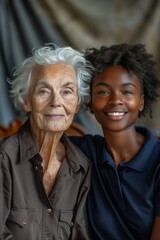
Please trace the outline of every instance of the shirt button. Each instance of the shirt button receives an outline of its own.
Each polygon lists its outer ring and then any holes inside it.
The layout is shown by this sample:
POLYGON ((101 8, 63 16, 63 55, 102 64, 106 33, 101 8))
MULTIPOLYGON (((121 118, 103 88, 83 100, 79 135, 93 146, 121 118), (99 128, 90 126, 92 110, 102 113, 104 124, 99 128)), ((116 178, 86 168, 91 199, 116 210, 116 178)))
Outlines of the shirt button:
POLYGON ((47 209, 47 213, 50 213, 48 214, 52 213, 52 209, 48 208, 50 209, 47 209))
POLYGON ((73 227, 73 222, 71 220, 70 225, 70 227, 73 227))
POLYGON ((23 225, 26 225, 27 223, 26 219, 23 219, 22 222, 23 225))

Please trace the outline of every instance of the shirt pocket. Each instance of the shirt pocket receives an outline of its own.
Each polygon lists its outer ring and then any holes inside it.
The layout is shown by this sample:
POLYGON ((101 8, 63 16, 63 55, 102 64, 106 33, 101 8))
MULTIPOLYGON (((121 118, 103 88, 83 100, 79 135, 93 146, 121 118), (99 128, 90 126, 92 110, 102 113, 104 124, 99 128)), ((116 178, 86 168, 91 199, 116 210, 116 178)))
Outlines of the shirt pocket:
POLYGON ((7 226, 13 235, 15 239, 21 239, 26 240, 24 239, 34 240, 38 240, 40 239, 38 235, 37 237, 37 234, 40 233, 40 228, 38 227, 38 223, 36 218, 36 214, 34 210, 24 209, 12 209, 7 220, 7 226))
POLYGON ((73 225, 73 211, 67 211, 61 210, 59 213, 58 231, 58 239, 60 240, 64 240, 69 239, 70 235, 71 237, 71 232, 73 225))

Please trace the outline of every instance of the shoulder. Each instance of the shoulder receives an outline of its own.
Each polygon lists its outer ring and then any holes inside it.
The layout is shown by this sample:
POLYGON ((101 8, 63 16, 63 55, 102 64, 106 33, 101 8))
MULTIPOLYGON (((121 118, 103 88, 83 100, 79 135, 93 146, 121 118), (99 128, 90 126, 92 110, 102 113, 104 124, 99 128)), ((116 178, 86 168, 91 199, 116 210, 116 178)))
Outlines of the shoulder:
MULTIPOLYGON (((149 129, 145 127, 137 127, 136 130, 138 132, 144 136, 145 137, 145 141, 140 152, 141 156, 141 159, 143 155, 143 157, 147 167, 145 168, 150 169, 155 169, 157 172, 158 168, 160 171, 160 139, 158 139, 153 132, 149 129)), ((142 163, 142 160, 141 161, 142 163)))
POLYGON ((143 127, 136 127, 136 131, 141 134, 145 137, 145 145, 148 145, 149 148, 153 147, 154 149, 157 148, 155 149, 160 149, 160 139, 157 137, 155 135, 149 128, 143 127))
POLYGON ((61 139, 62 142, 65 148, 66 152, 66 157, 68 160, 68 164, 69 162, 72 168, 78 169, 79 167, 77 166, 82 166, 85 171, 89 171, 88 170, 91 166, 91 164, 89 160, 86 155, 86 154, 83 153, 79 147, 72 142, 71 141, 68 136, 64 133, 61 139))
POLYGON ((17 133, 14 133, 14 134, 10 136, 3 139, 1 139, 0 144, 0 152, 9 152, 11 149, 19 147, 18 146, 18 137, 17 133))
POLYGON ((19 150, 18 138, 17 133, 14 134, 1 140, 0 145, 0 162, 1 168, 3 165, 3 169, 8 169, 7 165, 8 166, 9 166, 11 161, 11 159, 16 159, 16 157, 15 157, 17 154, 19 150))
POLYGON ((69 138, 72 142, 73 143, 79 148, 90 158, 93 156, 91 155, 97 154, 97 150, 102 146, 104 142, 104 138, 102 136, 98 135, 93 136, 93 135, 88 134, 81 137, 77 136, 70 136, 69 138))
POLYGON ((0 151, 5 151, 9 152, 12 148, 13 149, 19 148, 19 144, 23 141, 26 141, 27 137, 28 139, 29 127, 30 129, 29 121, 27 121, 23 123, 17 131, 17 132, 14 133, 9 136, 2 139, 1 138, 0 145, 0 151))
POLYGON ((22 159, 23 159, 27 158, 27 154, 29 157, 29 154, 32 155, 35 153, 35 147, 34 142, 30 131, 29 128, 26 127, 26 124, 23 124, 16 133, 12 134, 12 135, 1 140, 0 145, 0 153, 2 158, 2 156, 9 159, 12 159, 12 161, 16 160, 20 155, 21 154, 22 159))
POLYGON ((101 140, 102 142, 104 138, 102 136, 98 135, 94 135, 94 136, 90 134, 86 134, 88 135, 80 136, 70 136, 69 139, 75 144, 79 146, 92 146, 90 147, 94 146, 93 147, 97 144, 99 144, 101 143, 101 140))

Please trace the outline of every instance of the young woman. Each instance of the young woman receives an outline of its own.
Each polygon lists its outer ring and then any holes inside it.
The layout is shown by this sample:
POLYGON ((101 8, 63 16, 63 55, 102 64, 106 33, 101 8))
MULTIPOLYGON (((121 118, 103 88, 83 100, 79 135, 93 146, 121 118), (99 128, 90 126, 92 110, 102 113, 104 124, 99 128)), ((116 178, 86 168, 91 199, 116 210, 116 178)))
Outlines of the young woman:
POLYGON ((159 91, 160 83, 155 74, 155 64, 151 55, 147 53, 145 47, 140 44, 135 45, 121 44, 108 47, 102 47, 99 49, 88 49, 86 52, 86 58, 91 62, 95 69, 93 73, 91 84, 91 97, 90 108, 97 120, 101 125, 105 137, 88 135, 80 138, 76 137, 72 139, 90 159, 92 163, 92 181, 91 188, 88 199, 88 210, 89 224, 94 240, 150 240, 160 240, 160 141, 145 127, 136 127, 136 121, 138 117, 144 116, 149 112, 151 116, 152 103, 157 99, 159 91))

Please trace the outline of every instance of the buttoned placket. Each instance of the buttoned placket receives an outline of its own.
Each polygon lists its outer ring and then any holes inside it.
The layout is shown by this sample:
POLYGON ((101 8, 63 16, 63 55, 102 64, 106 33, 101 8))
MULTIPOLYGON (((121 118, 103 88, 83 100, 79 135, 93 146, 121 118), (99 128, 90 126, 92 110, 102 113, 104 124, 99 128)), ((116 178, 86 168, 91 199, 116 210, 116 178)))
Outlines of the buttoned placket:
POLYGON ((40 156, 39 156, 34 163, 35 174, 39 183, 39 185, 43 203, 44 203, 43 210, 43 214, 42 212, 43 217, 42 222, 43 222, 42 231, 43 238, 41 239, 48 240, 52 240, 53 238, 53 230, 54 214, 53 205, 51 200, 47 195, 44 188, 43 183, 43 169, 41 165, 42 160, 40 156))
POLYGON ((109 184, 110 189, 114 197, 114 198, 116 202, 118 198, 118 200, 117 205, 124 215, 126 211, 126 207, 125 204, 121 187, 120 178, 117 170, 115 166, 112 165, 107 162, 106 162, 102 164, 104 165, 101 171, 102 171, 102 174, 105 184, 109 184))

